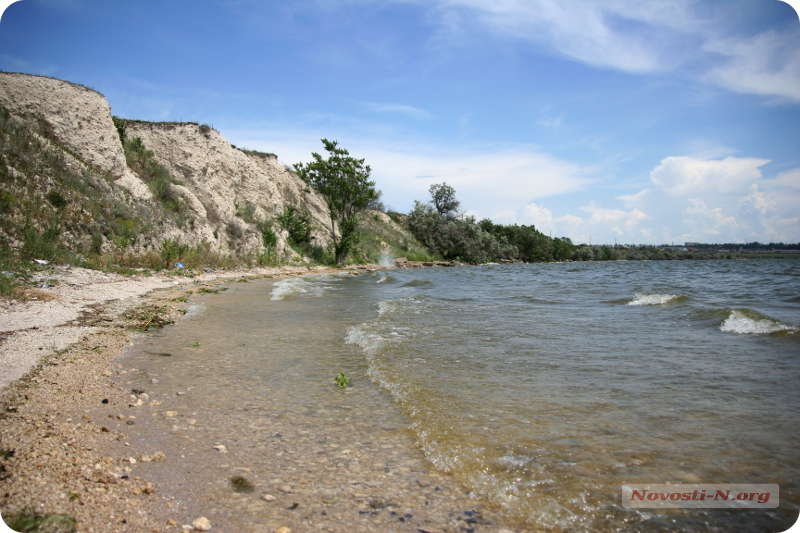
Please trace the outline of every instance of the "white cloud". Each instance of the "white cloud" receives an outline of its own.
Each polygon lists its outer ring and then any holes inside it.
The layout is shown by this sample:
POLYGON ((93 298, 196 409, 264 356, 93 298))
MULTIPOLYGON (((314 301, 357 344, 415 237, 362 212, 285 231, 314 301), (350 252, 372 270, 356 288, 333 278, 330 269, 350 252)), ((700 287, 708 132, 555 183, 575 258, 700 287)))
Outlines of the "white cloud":
POLYGON ((773 179, 763 179, 761 168, 770 161, 764 159, 727 157, 719 160, 703 159, 685 156, 666 157, 651 173, 652 186, 633 194, 617 197, 628 208, 639 208, 653 220, 661 222, 664 228, 660 233, 662 241, 744 242, 753 240, 795 242, 800 238, 800 228, 794 215, 800 196, 800 168, 785 172, 773 179))
POLYGON ((687 75, 695 77, 698 68, 705 72, 704 80, 732 91, 773 96, 800 102, 800 49, 796 32, 770 30, 756 35, 741 33, 741 20, 761 15, 760 11, 777 9, 774 5, 764 4, 721 3, 716 5, 696 0, 608 0, 601 2, 594 0, 423 0, 381 0, 413 2, 429 7, 437 15, 443 34, 437 37, 437 42, 449 39, 458 44, 478 26, 498 36, 532 44, 544 50, 599 68, 606 68, 640 74, 679 70, 683 69, 687 75))
POLYGON ((519 222, 533 225, 541 232, 560 237, 568 237, 577 243, 589 243, 594 238, 593 242, 607 242, 608 238, 626 239, 630 242, 642 237, 649 238, 648 230, 640 228, 640 224, 649 217, 637 208, 629 211, 599 207, 596 202, 592 201, 579 209, 589 214, 588 218, 567 214, 558 217, 554 216, 551 210, 536 203, 527 204, 520 211, 519 222))
POLYGON ((661 38, 666 38, 674 46, 677 41, 669 35, 675 32, 683 33, 688 25, 675 22, 691 20, 686 13, 692 3, 685 0, 676 1, 654 0, 645 3, 629 0, 608 1, 603 3, 586 0, 500 0, 496 1, 478 0, 439 0, 437 4, 451 34, 456 32, 458 24, 453 10, 457 10, 475 20, 495 33, 534 43, 568 57, 597 67, 618 69, 629 72, 652 72, 671 67, 668 57, 660 48, 661 38))
POLYGON ((544 233, 550 233, 554 232, 559 236, 570 236, 575 229, 580 227, 585 221, 580 217, 572 215, 567 215, 560 217, 554 217, 552 211, 535 203, 531 203, 522 207, 522 222, 529 225, 533 225, 540 231, 544 233))
POLYGON ((598 226, 610 226, 610 231, 618 236, 631 235, 637 226, 644 220, 648 218, 646 214, 639 209, 635 208, 627 212, 619 209, 601 208, 593 200, 587 205, 580 209, 591 214, 589 221, 592 224, 598 226))
POLYGON ((800 168, 796 168, 779 173, 773 181, 772 179, 772 184, 776 187, 785 188, 800 189, 800 168))
POLYGON ((740 226, 735 217, 725 214, 722 208, 709 208, 706 204, 704 200, 697 198, 688 198, 687 200, 690 205, 683 212, 686 217, 683 222, 688 226, 692 228, 691 234, 698 240, 709 242, 715 242, 719 241, 719 237, 726 233, 735 232, 740 226))
POLYGON ((708 51, 715 52, 727 57, 727 61, 713 68, 709 73, 709 78, 731 91, 781 97, 800 103, 800 39, 786 36, 773 31, 768 31, 752 37, 743 39, 724 38, 707 42, 704 48, 708 51))
POLYGON ((755 212, 763 216, 765 216, 775 211, 777 206, 776 198, 774 194, 761 193, 757 184, 753 184, 751 187, 751 193, 740 200, 743 209, 755 212))
POLYGON ((429 119, 433 116, 429 112, 422 109, 411 106, 399 104, 388 104, 368 103, 364 105, 369 111, 379 112, 396 113, 412 117, 418 119, 429 119))
POLYGON ((749 190, 750 185, 762 177, 760 167, 768 163, 766 159, 727 157, 721 160, 704 160, 686 156, 677 156, 664 158, 659 165, 650 174, 651 180, 661 191, 674 196, 685 196, 712 192, 716 194, 740 194, 745 191, 749 190))
POLYGON ((413 199, 428 200, 428 186, 434 183, 446 182, 455 188, 463 208, 480 208, 480 216, 517 209, 521 204, 535 199, 583 190, 591 179, 592 170, 559 159, 530 146, 492 147, 477 147, 472 150, 455 149, 439 146, 409 146, 386 148, 385 143, 376 145, 368 141, 354 144, 372 166, 374 176, 383 190, 395 198, 403 198, 403 203, 410 206, 413 199))

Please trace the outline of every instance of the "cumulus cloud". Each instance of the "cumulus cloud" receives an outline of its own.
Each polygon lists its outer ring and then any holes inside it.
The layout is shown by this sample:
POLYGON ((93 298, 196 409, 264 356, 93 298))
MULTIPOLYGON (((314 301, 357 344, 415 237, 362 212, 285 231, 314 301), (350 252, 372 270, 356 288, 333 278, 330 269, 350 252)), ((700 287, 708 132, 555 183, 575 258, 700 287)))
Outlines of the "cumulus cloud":
POLYGON ((704 160, 686 156, 666 157, 650 174, 651 181, 662 191, 674 196, 683 196, 713 192, 717 194, 736 194, 749 190, 750 185, 762 176, 760 167, 769 163, 766 159, 727 157, 721 160, 704 160))
POLYGON ((567 215, 560 217, 554 217, 552 211, 535 203, 531 203, 522 207, 522 222, 529 225, 533 225, 540 231, 544 233, 550 233, 554 232, 560 236, 569 236, 573 233, 575 229, 581 227, 585 221, 580 217, 572 215, 567 215))
POLYGON ((794 214, 800 194, 798 181, 800 169, 786 171, 771 179, 764 179, 761 168, 770 161, 764 159, 727 157, 723 159, 703 159, 686 156, 675 156, 663 159, 650 175, 652 186, 633 194, 617 197, 627 208, 639 208, 654 220, 664 221, 663 228, 659 233, 663 242, 676 241, 737 242, 772 239, 776 241, 793 242, 800 238, 800 232, 794 214))
POLYGON ((689 205, 683 212, 685 216, 684 223, 692 229, 689 233, 694 239, 709 242, 720 241, 719 237, 725 234, 735 232, 740 226, 735 217, 727 214, 720 207, 710 208, 706 205, 705 201, 699 198, 687 198, 689 205))
POLYGON ((648 230, 640 228, 640 223, 649 218, 640 209, 634 209, 627 211, 617 209, 600 207, 596 202, 592 201, 579 209, 588 214, 588 218, 569 214, 554 216, 551 210, 536 203, 527 204, 521 210, 518 222, 534 226, 541 232, 560 237, 568 237, 577 243, 590 242, 595 235, 594 242, 606 242, 607 236, 632 241, 640 237, 649 237, 648 230))

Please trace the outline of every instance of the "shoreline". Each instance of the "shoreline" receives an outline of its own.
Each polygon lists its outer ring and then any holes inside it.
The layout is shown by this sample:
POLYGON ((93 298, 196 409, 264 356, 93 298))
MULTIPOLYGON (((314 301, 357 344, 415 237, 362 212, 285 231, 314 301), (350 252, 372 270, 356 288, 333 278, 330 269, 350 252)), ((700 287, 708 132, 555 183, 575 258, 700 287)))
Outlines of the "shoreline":
MULTIPOLYGON (((20 363, 34 366, 0 390, 0 512, 7 521, 12 514, 24 511, 44 516, 67 515, 78 521, 76 531, 96 532, 115 531, 183 531, 201 516, 181 516, 181 511, 147 473, 172 457, 159 455, 150 443, 125 438, 136 422, 130 411, 131 395, 120 383, 125 371, 117 360, 132 341, 136 326, 154 319, 176 320, 187 307, 186 297, 238 279, 279 278, 308 274, 345 273, 349 270, 324 267, 282 267, 207 273, 192 277, 159 275, 129 278, 80 269, 58 268, 40 273, 45 280, 64 278, 50 293, 51 298, 6 306, 0 319, 3 336, 0 353, 4 381, 9 375, 5 369, 20 373, 20 363), (10 364, 6 355, 13 351, 18 357, 10 364), (131 311, 146 310, 148 315, 131 311)), ((524 531, 478 503, 449 475, 436 473, 421 458, 420 450, 411 450, 413 467, 390 480, 419 501, 421 515, 430 516, 425 525, 396 518, 418 514, 408 506, 394 511, 393 502, 380 499, 386 494, 361 490, 354 498, 336 502, 336 516, 348 518, 312 526, 275 507, 273 512, 260 494, 252 495, 250 505, 261 505, 272 520, 248 530, 269 533, 287 525, 294 531, 360 531, 495 532, 524 531)), ((311 493, 293 498, 307 506, 320 496, 311 493)), ((348 271, 354 274, 383 267, 363 264, 348 271)), ((213 531, 229 531, 224 524, 212 524, 213 531)), ((331 433, 327 427, 317 427, 319 434, 331 433)), ((194 522, 195 530, 203 530, 201 522, 194 522)))

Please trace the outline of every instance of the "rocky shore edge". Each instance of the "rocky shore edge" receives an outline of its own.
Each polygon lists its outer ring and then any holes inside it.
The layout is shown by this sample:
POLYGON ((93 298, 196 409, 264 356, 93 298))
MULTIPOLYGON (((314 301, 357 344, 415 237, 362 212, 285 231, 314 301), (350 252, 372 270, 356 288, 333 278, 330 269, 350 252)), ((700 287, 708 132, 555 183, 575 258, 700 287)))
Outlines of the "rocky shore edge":
MULTIPOLYGON (((156 461, 164 458, 151 450, 137 450, 126 441, 125 426, 136 423, 122 414, 130 401, 129 392, 118 385, 118 374, 124 370, 115 363, 136 332, 174 322, 187 310, 187 293, 214 291, 216 286, 239 279, 274 278, 331 272, 357 274, 383 268, 377 265, 364 265, 347 270, 318 267, 261 268, 245 271, 207 272, 190 278, 177 271, 138 279, 61 266, 39 274, 43 285, 55 283, 28 302, 4 305, 0 317, 0 361, 6 377, 10 351, 18 359, 35 365, 0 391, 0 513, 6 524, 29 531, 72 532, 161 532, 226 530, 223 524, 213 525, 200 515, 190 521, 177 516, 170 502, 146 476, 138 475, 134 459, 156 461)), ((424 533, 510 533, 492 511, 473 501, 455 481, 442 477, 441 493, 457 502, 448 522, 429 529, 387 523, 384 531, 418 531, 424 533)), ((328 531, 356 531, 347 524, 331 524, 328 531)), ((289 533, 290 529, 270 526, 252 531, 289 533)))

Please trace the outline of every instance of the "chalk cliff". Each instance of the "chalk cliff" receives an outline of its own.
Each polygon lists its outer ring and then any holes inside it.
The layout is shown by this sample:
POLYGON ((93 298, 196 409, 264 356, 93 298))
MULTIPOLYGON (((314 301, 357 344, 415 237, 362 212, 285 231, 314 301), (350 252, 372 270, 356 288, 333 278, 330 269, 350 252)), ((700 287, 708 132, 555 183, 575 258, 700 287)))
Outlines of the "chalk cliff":
MULTIPOLYGON (((51 78, 17 73, 0 73, 0 107, 5 108, 12 119, 26 125, 45 149, 57 150, 67 165, 77 166, 102 178, 92 182, 117 200, 131 206, 150 229, 130 245, 140 250, 156 250, 166 238, 192 246, 202 243, 221 253, 262 253, 265 249, 260 221, 274 221, 288 205, 308 211, 312 219, 314 244, 325 246, 330 242, 328 211, 321 197, 279 163, 276 156, 237 149, 212 128, 194 123, 154 123, 131 120, 124 121, 126 139, 139 137, 156 162, 168 169, 171 177, 167 186, 171 195, 181 199, 182 218, 178 221, 162 215, 158 221, 151 220, 160 212, 167 213, 150 186, 127 164, 125 151, 108 103, 104 96, 86 87, 51 78)), ((31 182, 41 181, 41 195, 59 185, 46 173, 20 169, 21 164, 6 162, 5 171, 11 176, 31 182)), ((278 239, 277 250, 287 255, 295 255, 286 243, 287 233, 273 224, 278 239)), ((110 236, 104 232, 101 245, 108 249, 110 236)), ((82 239, 79 229, 73 229, 73 238, 82 239)), ((91 216, 85 205, 81 206, 83 215, 91 216)), ((9 205, 20 202, 11 194, 9 205)), ((15 235, 10 235, 11 245, 15 243, 15 235)), ((72 203, 72 211, 79 209, 72 203)))

